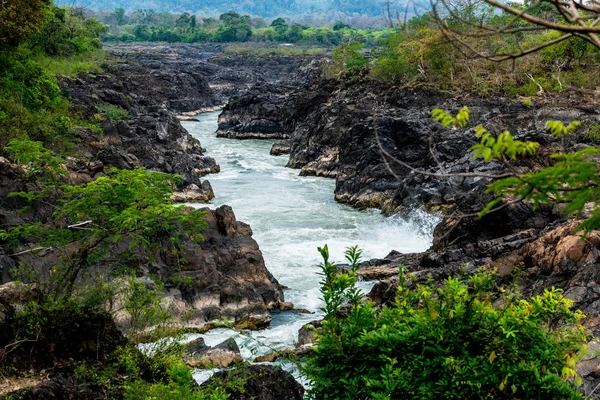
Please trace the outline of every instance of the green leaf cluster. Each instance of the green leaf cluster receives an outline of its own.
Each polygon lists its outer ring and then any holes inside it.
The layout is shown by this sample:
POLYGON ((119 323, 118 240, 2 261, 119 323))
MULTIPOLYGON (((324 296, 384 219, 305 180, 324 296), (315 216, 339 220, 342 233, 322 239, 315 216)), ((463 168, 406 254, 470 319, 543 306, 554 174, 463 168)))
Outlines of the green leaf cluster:
POLYGON ((566 127, 563 122, 551 120, 552 121, 547 121, 547 125, 546 125, 552 136, 563 138, 567 136, 570 133, 574 132, 577 128, 581 126, 581 123, 578 121, 573 121, 566 127))
MULTIPOLYGON (((534 210, 541 204, 564 204, 564 211, 567 215, 587 218, 579 225, 579 229, 583 229, 586 233, 600 226, 600 208, 598 207, 600 199, 600 172, 598 164, 592 159, 600 153, 597 148, 589 147, 574 153, 556 154, 550 156, 556 161, 553 165, 537 171, 492 182, 488 188, 488 192, 493 192, 500 196, 512 196, 532 202, 534 210), (592 205, 589 215, 583 214, 587 203, 592 205)), ((481 215, 492 208, 489 204, 481 215)), ((496 200, 496 204, 500 201, 496 200)))
POLYGON ((471 151, 475 151, 474 158, 482 157, 486 163, 495 159, 501 161, 507 158, 514 160, 515 158, 536 154, 540 144, 536 142, 515 140, 511 134, 507 131, 504 132, 495 137, 483 127, 479 126, 476 130, 476 136, 481 138, 480 143, 475 145, 470 148, 471 151))
POLYGON ((437 108, 431 111, 431 117, 436 121, 441 123, 443 127, 447 127, 451 126, 457 128, 464 128, 468 125, 470 113, 468 107, 464 106, 457 114, 455 117, 445 111, 437 108))
MULTIPOLYGON (((175 185, 181 183, 181 177, 142 169, 132 170, 110 169, 105 175, 89 183, 75 186, 66 185, 51 175, 53 179, 42 182, 42 188, 29 192, 12 194, 34 201, 52 194, 57 205, 53 214, 54 224, 31 223, 0 231, 0 240, 14 246, 25 240, 47 246, 61 247, 76 244, 78 249, 59 270, 55 278, 54 291, 70 295, 74 282, 85 267, 101 260, 110 244, 127 239, 129 253, 141 249, 169 249, 177 254, 180 239, 184 236, 198 242, 203 240, 201 231, 206 225, 203 212, 173 205, 170 200, 175 185), (161 244, 167 238, 167 244, 161 244)), ((60 171, 60 163, 40 143, 28 141, 23 142, 13 141, 10 148, 19 161, 27 163, 32 171, 55 168, 60 171)))
MULTIPOLYGON (((600 152, 597 148, 588 147, 573 153, 551 154, 552 165, 529 173, 517 173, 509 161, 526 156, 535 155, 540 145, 536 142, 515 140, 507 130, 496 137, 480 125, 476 130, 476 136, 481 138, 481 142, 469 148, 474 152, 474 158, 482 157, 486 163, 496 159, 503 163, 514 176, 496 180, 488 185, 487 193, 494 193, 499 196, 487 204, 479 214, 481 218, 502 202, 503 198, 510 197, 532 202, 534 211, 542 204, 564 204, 563 212, 567 215, 586 219, 577 227, 584 230, 586 234, 600 226, 600 172, 598 164, 594 159, 600 152), (593 207, 586 211, 588 203, 593 207)), ((582 125, 579 121, 574 121, 567 125, 560 121, 547 121, 547 127, 552 135, 563 139, 582 125)), ((459 116, 454 117, 442 110, 434 109, 431 116, 444 126, 460 126, 459 116)), ((463 107, 466 118, 460 119, 468 122, 468 107, 463 107)))
POLYGON ((0 26, 0 147, 4 147, 13 138, 40 141, 48 146, 61 151, 67 150, 74 141, 72 127, 81 119, 70 110, 71 106, 61 92, 57 77, 57 73, 73 75, 77 72, 99 69, 98 62, 103 56, 100 50, 102 46, 98 36, 105 27, 95 19, 87 19, 80 13, 51 6, 50 2, 34 0, 30 1, 10 0, 0 5, 0 20, 4 21, 4 16, 10 19, 10 23, 0 26), (14 30, 13 22, 21 20, 23 16, 36 22, 36 29, 30 30, 29 22, 20 27, 29 33, 21 38, 20 34, 14 37, 18 44, 5 43, 2 37, 5 29, 14 30), (42 6, 44 8, 28 15, 27 10, 42 6), (18 12, 19 16, 14 16, 12 12, 18 12))
MULTIPOLYGON (((402 266, 400 283, 394 304, 376 311, 371 303, 350 301, 350 309, 342 311, 339 298, 353 299, 353 275, 339 274, 325 281, 322 288, 327 312, 322 332, 318 334, 316 351, 303 368, 313 384, 307 396, 314 399, 435 399, 583 399, 576 386, 580 381, 574 370, 575 363, 580 356, 587 336, 579 321, 584 315, 571 309, 572 301, 563 297, 558 289, 548 290, 528 301, 509 291, 495 288, 494 272, 483 269, 466 278, 447 278, 441 286, 430 283, 409 288, 410 277, 404 276, 402 266)), ((334 270, 322 250, 324 260, 323 269, 326 277, 334 270)))

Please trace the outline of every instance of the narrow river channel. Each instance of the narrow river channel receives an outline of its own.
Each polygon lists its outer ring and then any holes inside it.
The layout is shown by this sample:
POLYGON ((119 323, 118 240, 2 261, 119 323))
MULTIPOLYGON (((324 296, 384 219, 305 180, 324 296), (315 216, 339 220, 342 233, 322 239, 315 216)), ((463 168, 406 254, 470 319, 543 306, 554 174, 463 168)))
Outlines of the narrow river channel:
MULTIPOLYGON (((333 195, 335 183, 333 179, 298 176, 298 170, 286 168, 287 156, 274 157, 269 154, 273 140, 237 140, 216 138, 218 112, 198 115, 199 122, 191 121, 183 122, 184 127, 199 140, 209 156, 215 158, 221 167, 221 173, 208 176, 216 196, 211 202, 211 208, 226 204, 232 207, 238 219, 249 224, 264 256, 267 267, 280 283, 286 286, 285 298, 299 308, 308 309, 315 314, 301 314, 288 312, 275 314, 270 328, 245 335, 224 329, 218 329, 202 335, 208 345, 216 345, 232 335, 240 347, 244 358, 251 360, 257 355, 268 353, 277 348, 294 346, 299 328, 307 322, 321 318, 319 308, 322 304, 319 291, 320 276, 318 247, 327 244, 335 261, 344 262, 343 253, 347 246, 358 245, 364 250, 363 259, 382 258, 392 250, 403 252, 417 252, 426 250, 430 245, 436 218, 417 210, 409 220, 384 216, 377 210, 357 210, 336 202, 333 195)), ((370 289, 372 283, 364 282, 360 285, 366 292, 370 289)), ((198 207, 206 207, 206 204, 191 204, 198 207)))

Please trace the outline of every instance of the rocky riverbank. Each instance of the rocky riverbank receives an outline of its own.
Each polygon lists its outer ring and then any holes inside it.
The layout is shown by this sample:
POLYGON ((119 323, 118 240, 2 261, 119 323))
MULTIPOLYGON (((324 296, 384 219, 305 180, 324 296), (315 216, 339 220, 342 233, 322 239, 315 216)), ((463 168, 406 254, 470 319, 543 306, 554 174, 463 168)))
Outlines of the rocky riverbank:
MULTIPOLYGON (((71 156, 66 159, 67 181, 72 184, 88 183, 115 167, 122 169, 144 168, 156 171, 181 175, 183 179, 173 201, 206 201, 214 196, 209 182, 201 178, 207 174, 219 172, 219 166, 213 158, 205 156, 201 144, 182 127, 174 113, 218 105, 225 95, 210 84, 220 80, 255 82, 259 70, 242 74, 238 63, 224 58, 219 59, 221 64, 234 63, 234 68, 209 63, 205 60, 222 51, 222 46, 215 45, 202 49, 183 46, 175 48, 159 47, 155 49, 108 49, 116 60, 108 65, 103 73, 62 80, 63 89, 77 112, 92 121, 102 117, 101 132, 88 128, 76 128, 76 144, 71 156), (110 108, 119 110, 118 119, 105 110, 110 108)), ((270 319, 269 310, 276 308, 283 302, 282 288, 266 268, 261 253, 248 225, 237 221, 231 208, 222 207, 214 211, 206 209, 207 229, 202 232, 206 240, 199 246, 190 241, 183 242, 184 253, 180 256, 168 253, 157 256, 140 252, 135 255, 142 275, 152 275, 168 283, 164 290, 171 308, 178 315, 185 316, 185 325, 200 328, 211 321, 227 318, 240 327, 256 329, 268 325, 270 319), (168 286, 177 279, 189 282, 183 287, 168 286), (181 266, 179 257, 185 259, 185 267, 181 266)), ((21 200, 8 197, 8 193, 34 189, 25 178, 23 169, 2 158, 0 173, 0 228, 5 229, 40 220, 45 221, 52 212, 51 204, 38 203, 24 215, 18 211, 25 205, 21 200)), ((38 246, 34 243, 25 243, 17 249, 2 249, 0 268, 2 283, 10 282, 12 271, 22 263, 33 265, 44 277, 62 253, 58 249, 48 248, 39 253, 27 250, 38 246)), ((125 246, 114 245, 108 252, 115 258, 127 250, 125 246)), ((260 60, 250 66, 259 69, 264 65, 260 60)))
MULTIPOLYGON (((76 112, 90 121, 101 121, 101 130, 85 127, 75 128, 75 145, 65 163, 67 183, 73 184, 88 183, 116 168, 128 170, 139 168, 181 175, 183 179, 172 200, 183 202, 206 202, 214 196, 210 183, 201 177, 219 171, 219 165, 181 125, 175 114, 219 107, 230 94, 265 78, 259 71, 274 60, 251 60, 222 56, 212 63, 207 59, 220 53, 224 47, 208 45, 201 48, 182 46, 117 47, 109 49, 114 59, 102 72, 62 80, 62 87, 76 112)), ((92 274, 108 281, 113 271, 126 265, 135 269, 137 280, 151 290, 162 292, 162 305, 175 319, 171 321, 174 327, 201 331, 225 320, 240 329, 259 329, 270 325, 272 309, 289 309, 292 305, 284 302, 282 287, 266 268, 263 257, 248 225, 238 221, 230 207, 223 206, 215 210, 203 209, 208 227, 200 231, 205 240, 199 245, 184 235, 179 238, 180 251, 154 251, 152 247, 131 251, 127 242, 116 242, 107 249, 108 258, 88 268, 92 274), (165 286, 155 284, 158 278, 165 286)), ((0 395, 12 391, 21 398, 42 398, 68 397, 76 391, 86 398, 101 398, 114 395, 81 379, 73 379, 73 366, 83 362, 101 365, 112 362, 104 357, 127 341, 120 332, 130 333, 133 318, 118 302, 111 306, 112 314, 90 314, 87 318, 92 325, 97 319, 104 327, 91 329, 89 333, 109 330, 115 334, 106 336, 107 342, 89 348, 87 333, 75 331, 85 322, 60 327, 59 338, 51 332, 41 332, 32 346, 21 346, 6 359, 6 351, 0 352, 4 365, 15 370, 53 370, 46 378, 0 382, 0 395), (17 391, 24 386, 35 386, 32 390, 17 391)), ((30 266, 45 280, 61 257, 68 256, 71 247, 61 248, 45 247, 26 240, 18 248, 0 248, 0 325, 8 327, 1 336, 3 346, 13 346, 13 318, 26 301, 36 301, 41 295, 36 287, 14 287, 12 280, 21 264, 30 266)), ((25 204, 21 199, 8 197, 10 192, 35 190, 36 184, 26 179, 26 170, 4 158, 0 158, 0 230, 38 221, 46 224, 53 210, 52 203, 37 202, 25 213, 19 212, 25 204)), ((156 236, 157 248, 170 249, 171 237, 156 236)), ((283 74, 304 60, 284 60, 283 74)), ((279 73, 276 62, 270 69, 272 77, 279 73)))
MULTIPOLYGON (((243 138, 248 126, 260 138, 262 126, 267 134, 275 125, 280 136, 286 140, 273 148, 275 154, 290 152, 288 166, 300 169, 300 175, 317 175, 336 179, 335 199, 358 208, 380 208, 383 212, 407 215, 419 207, 448 216, 435 228, 433 247, 426 252, 417 254, 390 253, 385 259, 367 261, 359 272, 365 279, 381 279, 370 294, 370 298, 381 305, 392 301, 397 287, 397 265, 404 264, 417 282, 432 277, 439 281, 466 268, 470 271, 485 265, 497 268, 501 281, 510 282, 518 276, 524 296, 535 295, 553 287, 560 288, 587 316, 585 324, 595 336, 600 333, 600 293, 598 289, 600 261, 600 231, 594 231, 584 239, 576 230, 577 222, 566 218, 559 207, 542 206, 535 211, 531 205, 505 199, 501 210, 479 219, 475 216, 493 197, 485 192, 490 180, 480 176, 466 177, 443 175, 466 171, 484 174, 500 174, 505 168, 499 163, 474 160, 469 150, 477 141, 473 130, 444 129, 430 118, 430 110, 440 108, 455 114, 465 104, 471 111, 471 126, 483 125, 493 132, 510 131, 516 139, 538 141, 542 146, 537 156, 517 162, 515 166, 523 172, 547 165, 547 155, 559 151, 574 151, 592 143, 584 128, 564 142, 548 134, 545 123, 549 120, 572 121, 600 121, 598 103, 573 92, 537 99, 532 107, 512 98, 479 98, 467 95, 455 96, 433 90, 391 88, 372 81, 362 81, 349 86, 327 78, 321 72, 327 61, 319 61, 300 69, 296 77, 288 83, 267 87, 257 85, 230 101, 222 114, 220 127, 223 136, 243 138), (395 159, 434 175, 416 173, 395 159), (288 85, 294 85, 295 91, 284 90, 288 85)), ((579 371, 586 381, 585 388, 588 393, 597 383, 599 359, 592 359, 580 364, 579 371)))

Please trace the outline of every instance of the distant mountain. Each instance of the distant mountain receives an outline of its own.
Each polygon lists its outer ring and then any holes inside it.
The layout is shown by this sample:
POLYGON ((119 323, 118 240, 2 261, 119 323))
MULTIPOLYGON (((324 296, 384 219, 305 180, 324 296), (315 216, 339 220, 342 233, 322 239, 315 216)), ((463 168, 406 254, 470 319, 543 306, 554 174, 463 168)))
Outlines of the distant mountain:
MULTIPOLYGON (((113 10, 119 8, 134 11, 141 9, 152 9, 156 11, 162 11, 218 14, 231 10, 244 14, 266 18, 283 17, 290 17, 297 19, 301 16, 317 16, 329 19, 339 19, 345 17, 370 16, 383 16, 386 5, 386 0, 55 0, 56 5, 82 7, 94 10, 113 10)), ((414 8, 411 0, 392 0, 392 12, 395 16, 396 11, 403 13, 407 3, 410 2, 410 12, 414 8)), ((416 4, 425 8, 429 7, 429 0, 416 0, 416 4)))

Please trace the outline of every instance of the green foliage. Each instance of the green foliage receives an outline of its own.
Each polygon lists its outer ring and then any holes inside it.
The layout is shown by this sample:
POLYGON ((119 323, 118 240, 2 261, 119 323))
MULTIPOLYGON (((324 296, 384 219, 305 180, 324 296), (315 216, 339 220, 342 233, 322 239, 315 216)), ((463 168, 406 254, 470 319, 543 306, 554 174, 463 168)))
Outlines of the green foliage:
POLYGON ((224 54, 235 56, 247 56, 263 58, 264 57, 285 57, 308 56, 326 55, 328 53, 324 49, 307 47, 261 47, 255 46, 233 45, 228 47, 224 50, 224 54))
POLYGON ((598 143, 600 140, 600 124, 597 122, 591 120, 587 120, 589 121, 586 121, 587 128, 586 135, 593 143, 598 143))
POLYGON ((4 98, 11 96, 19 99, 22 105, 29 111, 37 111, 44 107, 50 107, 58 104, 60 97, 60 91, 57 80, 50 74, 38 63, 29 59, 29 54, 24 50, 8 53, 0 57, 0 86, 2 90, 4 98))
MULTIPOLYGON (((556 162, 551 166, 522 175, 507 178, 493 182, 489 186, 487 190, 501 196, 514 196, 533 203, 534 210, 541 204, 565 204, 564 212, 569 215, 586 218, 578 227, 587 233, 600 225, 600 210, 596 204, 600 196, 600 172, 597 163, 590 158, 599 154, 600 150, 589 147, 574 153, 560 154, 553 154, 552 157, 556 162), (587 203, 595 204, 587 216, 583 213, 587 203)), ((488 205, 483 212, 487 212, 493 206, 488 205)))
POLYGON ((337 63, 347 70, 354 70, 366 67, 368 63, 364 55, 359 51, 365 46, 361 43, 356 41, 351 41, 351 42, 342 44, 333 50, 333 59, 335 63, 337 63))
POLYGON ((121 240, 125 234, 134 241, 129 246, 133 248, 139 245, 149 245, 152 237, 158 233, 179 230, 198 241, 203 239, 198 230, 205 226, 202 212, 191 210, 184 212, 184 206, 175 206, 170 203, 174 185, 181 183, 181 177, 141 169, 135 170, 120 170, 112 169, 104 176, 84 185, 65 187, 63 197, 60 201, 61 205, 54 214, 73 223, 89 220, 96 229, 90 233, 83 232, 80 236, 100 237, 113 236, 113 240, 121 240))
POLYGON ((27 39, 40 30, 48 9, 48 5, 49 1, 41 0, 8 0, 0 3, 0 21, 3 21, 0 25, 0 48, 6 46, 15 47, 27 39))
POLYGON ((507 131, 504 132, 495 137, 483 127, 479 126, 476 130, 476 137, 481 137, 481 142, 471 147, 470 150, 475 151, 474 158, 482 157, 486 163, 495 159, 502 161, 508 158, 513 160, 519 157, 536 154, 540 143, 528 141, 524 142, 519 140, 514 140, 513 136, 507 131))
POLYGON ((224 389, 207 387, 199 388, 195 383, 192 377, 192 373, 188 367, 180 363, 176 363, 171 366, 168 371, 168 379, 166 383, 161 382, 150 384, 140 380, 130 383, 125 386, 125 392, 123 398, 126 400, 141 400, 154 399, 177 400, 227 400, 229 396, 224 389))
POLYGON ((582 125, 579 121, 572 121, 567 127, 560 121, 556 121, 550 120, 552 121, 547 121, 546 125, 552 136, 562 138, 566 137, 569 133, 573 132, 582 125))
MULTIPOLYGON (((18 39, 19 47, 0 42, 0 147, 4 147, 10 139, 26 139, 43 142, 47 146, 62 152, 66 151, 73 143, 72 127, 78 120, 70 111, 70 104, 62 94, 56 76, 60 74, 72 76, 80 72, 99 71, 98 64, 103 55, 99 50, 101 46, 98 37, 103 27, 98 21, 86 19, 80 14, 53 7, 47 7, 45 2, 38 1, 24 2, 10 0, 0 5, 0 15, 20 3, 29 3, 20 5, 19 16, 13 19, 18 22, 24 14, 34 22, 39 14, 26 15, 28 9, 44 2, 40 26, 25 37, 18 39)), ((26 22, 22 29, 29 29, 26 22)), ((1 30, 9 25, 2 25, 1 30)))
POLYGON ((77 54, 82 54, 102 49, 102 44, 98 37, 106 31, 106 27, 97 20, 93 18, 86 19, 81 11, 76 9, 65 9, 54 6, 50 8, 42 28, 39 34, 33 38, 34 50, 50 56, 68 57, 77 54))
POLYGON ((137 279, 132 275, 127 281, 125 292, 125 299, 123 307, 130 315, 130 336, 136 336, 141 334, 147 327, 153 327, 168 321, 171 317, 168 311, 164 310, 161 306, 162 292, 157 289, 148 289, 145 283, 137 279))
MULTIPOLYGON (((600 208, 597 204, 600 197, 600 173, 597 163, 590 158, 599 154, 600 150, 589 147, 574 153, 550 155, 555 161, 552 166, 524 174, 519 174, 490 183, 487 191, 499 196, 487 205, 479 214, 480 218, 498 205, 505 196, 532 202, 534 211, 541 204, 565 204, 563 211, 568 215, 586 219, 577 227, 588 233, 600 225, 600 208), (584 213, 587 204, 594 204, 591 210, 584 213)), ((535 154, 540 144, 535 142, 515 140, 507 130, 495 137, 483 127, 479 126, 476 131, 476 136, 481 138, 481 142, 470 148, 475 151, 474 158, 481 157, 487 162, 498 160, 504 163, 517 158, 535 154)), ((566 126, 562 121, 547 121, 547 128, 553 136, 563 139, 582 125, 576 120, 566 126)), ((458 116, 455 118, 441 110, 437 109, 432 111, 432 117, 446 126, 458 124, 458 116)), ((468 122, 468 108, 464 107, 467 117, 468 122)))
POLYGON ((444 128, 450 126, 458 128, 463 128, 467 126, 469 119, 470 110, 465 105, 457 114, 455 118, 450 114, 440 109, 434 109, 430 112, 433 119, 441 123, 444 128))
POLYGON ((276 18, 269 26, 262 18, 254 18, 231 11, 221 14, 218 20, 211 18, 198 19, 186 12, 180 14, 166 13, 153 13, 151 18, 147 18, 144 12, 139 11, 126 16, 128 24, 117 24, 115 13, 98 13, 100 19, 109 26, 108 32, 102 36, 104 41, 157 41, 190 43, 199 42, 263 42, 296 43, 300 45, 319 46, 335 46, 356 41, 371 46, 375 45, 383 38, 390 34, 391 29, 357 29, 347 24, 335 24, 333 28, 328 26, 312 27, 297 23, 287 24, 284 18, 276 18))
MULTIPOLYGON (((478 215, 482 217, 502 202, 502 198, 509 197, 532 202, 534 211, 541 204, 564 204, 563 213, 585 219, 577 228, 588 233, 600 225, 600 208, 597 203, 600 198, 600 171, 598 165, 592 158, 600 153, 596 148, 589 147, 572 153, 550 155, 553 162, 551 166, 524 174, 518 174, 489 183, 487 192, 495 193, 498 197, 490 202, 478 215), (591 209, 585 210, 588 203, 593 205, 591 209)), ((539 143, 535 142, 515 140, 507 130, 495 137, 483 127, 476 128, 476 136, 481 138, 480 143, 471 147, 475 152, 474 157, 482 157, 486 163, 497 159, 512 169, 508 161, 535 154, 539 147, 539 143)), ((563 139, 582 125, 579 121, 574 121, 567 125, 560 121, 547 121, 547 128, 553 136, 563 139)), ((459 125, 458 116, 455 118, 442 110, 434 109, 431 116, 444 126, 459 125)), ((466 117, 460 121, 468 121, 468 107, 463 107, 466 117)))
MULTIPOLYGON (((38 224, 22 225, 0 233, 3 240, 15 243, 26 237, 39 243, 44 246, 65 246, 77 242, 79 249, 57 273, 55 281, 57 285, 56 293, 70 295, 76 279, 85 267, 101 260, 110 244, 127 238, 129 251, 135 251, 141 247, 146 249, 161 248, 156 240, 161 236, 172 235, 175 231, 197 241, 203 240, 200 230, 206 226, 202 212, 195 210, 184 210, 183 206, 174 206, 170 202, 174 186, 181 181, 181 177, 141 169, 128 171, 114 169, 94 181, 84 185, 72 186, 52 184, 50 190, 59 192, 58 205, 53 215, 56 221, 61 221, 60 228, 42 227, 38 224)), ((179 236, 172 236, 168 242, 173 251, 177 251, 179 236)), ((18 194, 27 199, 28 193, 18 194)), ((35 190, 34 196, 40 191, 35 190)))
POLYGON ((532 99, 529 97, 525 97, 521 102, 522 105, 526 108, 532 108, 534 104, 533 103, 532 99))
POLYGON ((58 175, 67 171, 62 166, 64 160, 55 156, 48 150, 44 147, 43 143, 29 140, 23 140, 11 139, 5 148, 11 155, 15 163, 21 165, 28 165, 27 174, 31 175, 46 171, 50 172, 58 175))
POLYGON ((129 112, 121 107, 115 105, 105 104, 97 105, 97 109, 101 111, 109 118, 113 120, 127 120, 129 117, 129 112))
POLYGON ((497 399, 583 399, 575 385, 581 382, 573 369, 587 338, 583 327, 577 323, 584 315, 580 312, 571 310, 572 301, 562 297, 559 290, 551 289, 527 301, 504 289, 495 290, 494 273, 484 269, 467 278, 447 278, 439 288, 433 284, 417 285, 415 289, 410 289, 402 267, 397 297, 393 305, 375 311, 372 303, 363 303, 354 287, 355 277, 353 270, 348 274, 340 274, 328 260, 326 247, 320 250, 324 260, 322 267, 325 278, 322 289, 327 314, 323 324, 323 331, 318 335, 316 351, 303 368, 313 385, 308 394, 308 398, 321 399, 363 398, 386 399, 492 398, 497 399), (340 306, 349 299, 350 309, 342 313, 340 306))
POLYGON ((38 64, 43 65, 48 73, 52 75, 59 76, 69 77, 73 78, 80 74, 89 73, 97 73, 102 72, 102 68, 100 66, 106 59, 106 52, 99 50, 83 54, 78 54, 66 57, 54 57, 38 53, 32 56, 38 64))

